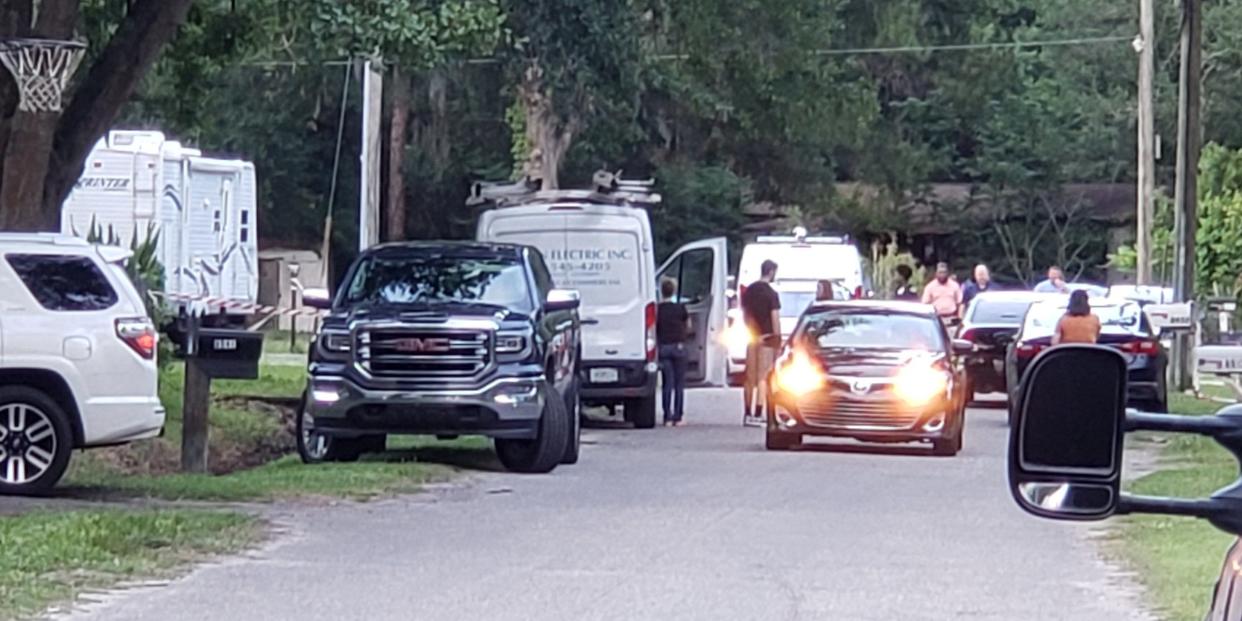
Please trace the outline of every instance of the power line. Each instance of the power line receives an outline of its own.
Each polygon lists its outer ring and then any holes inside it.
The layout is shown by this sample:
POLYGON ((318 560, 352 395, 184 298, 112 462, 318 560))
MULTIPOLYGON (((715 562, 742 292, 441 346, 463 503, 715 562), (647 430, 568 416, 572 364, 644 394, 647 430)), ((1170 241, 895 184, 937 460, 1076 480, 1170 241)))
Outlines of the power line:
MULTIPOLYGON (((1013 49, 1094 45, 1133 41, 1134 36, 1103 36, 1042 40, 982 43, 947 44, 936 45, 857 48, 833 48, 812 50, 808 53, 817 56, 833 56, 895 54, 949 51, 967 51, 997 49, 1013 49)), ((242 63, 249 66, 272 67, 320 65, 341 65, 353 62, 349 60, 312 61, 290 60, 272 60, 242 63)), ((651 57, 656 60, 688 60, 691 56, 687 54, 656 54, 651 57)), ((464 60, 465 64, 495 64, 501 61, 495 57, 478 57, 464 60)))
MULTIPOLYGON (((812 50, 810 53, 816 56, 833 56, 912 53, 944 51, 964 51, 994 49, 1014 49, 1040 47, 1091 45, 1132 41, 1134 36, 1108 36, 1104 37, 1090 37, 1044 40, 1003 42, 909 46, 858 48, 833 48, 812 50)), ((653 56, 659 60, 685 60, 689 58, 689 54, 664 54, 653 56)))

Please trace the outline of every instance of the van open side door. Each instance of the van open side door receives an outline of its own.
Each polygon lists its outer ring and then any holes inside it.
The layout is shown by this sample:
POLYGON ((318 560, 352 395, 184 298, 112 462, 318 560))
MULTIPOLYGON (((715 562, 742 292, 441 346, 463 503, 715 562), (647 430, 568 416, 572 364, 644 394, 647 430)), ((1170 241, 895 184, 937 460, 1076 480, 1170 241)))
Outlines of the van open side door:
POLYGON ((728 351, 724 339, 726 324, 727 302, 726 296, 728 273, 727 239, 720 237, 688 243, 674 252, 657 271, 657 282, 667 278, 676 281, 678 288, 674 300, 686 305, 691 321, 691 330, 688 357, 687 384, 723 386, 726 380, 728 351))

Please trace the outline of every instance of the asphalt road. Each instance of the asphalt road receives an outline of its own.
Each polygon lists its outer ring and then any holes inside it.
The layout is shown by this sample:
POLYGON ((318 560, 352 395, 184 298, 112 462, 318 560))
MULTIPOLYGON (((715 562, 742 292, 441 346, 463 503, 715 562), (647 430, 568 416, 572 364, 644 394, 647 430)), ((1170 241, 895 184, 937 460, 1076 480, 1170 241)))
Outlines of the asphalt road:
POLYGON ((249 619, 305 621, 352 619, 432 620, 811 619, 874 620, 956 619, 1133 621, 1145 618, 1130 581, 1102 562, 1088 527, 1029 518, 1014 506, 1005 488, 1003 455, 1007 432, 1001 410, 971 410, 965 451, 956 459, 934 458, 917 449, 812 448, 790 453, 764 452, 760 430, 740 427, 740 395, 734 390, 693 391, 688 402, 691 427, 646 431, 593 429, 580 465, 540 477, 483 472, 467 484, 412 497, 363 504, 277 509, 274 519, 285 528, 269 546, 243 557, 209 565, 167 586, 123 591, 72 615, 74 619, 139 621, 249 619))

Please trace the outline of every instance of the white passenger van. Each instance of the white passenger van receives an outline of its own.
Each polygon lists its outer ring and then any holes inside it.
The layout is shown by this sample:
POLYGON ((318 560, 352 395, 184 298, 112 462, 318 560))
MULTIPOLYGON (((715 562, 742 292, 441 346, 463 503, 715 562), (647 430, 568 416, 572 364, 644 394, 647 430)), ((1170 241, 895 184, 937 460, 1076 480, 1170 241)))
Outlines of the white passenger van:
POLYGON ((727 353, 723 341, 726 307, 727 251, 724 237, 682 246, 657 270, 651 225, 646 208, 658 202, 658 195, 645 191, 630 192, 585 190, 517 191, 511 186, 476 186, 472 202, 491 206, 479 216, 477 240, 531 245, 541 251, 558 287, 580 291, 583 343, 578 387, 583 404, 622 406, 626 418, 640 428, 652 428, 656 423, 658 362, 655 329, 659 279, 670 276, 679 283, 678 299, 686 304, 692 318, 693 334, 687 379, 690 384, 724 385, 727 353))

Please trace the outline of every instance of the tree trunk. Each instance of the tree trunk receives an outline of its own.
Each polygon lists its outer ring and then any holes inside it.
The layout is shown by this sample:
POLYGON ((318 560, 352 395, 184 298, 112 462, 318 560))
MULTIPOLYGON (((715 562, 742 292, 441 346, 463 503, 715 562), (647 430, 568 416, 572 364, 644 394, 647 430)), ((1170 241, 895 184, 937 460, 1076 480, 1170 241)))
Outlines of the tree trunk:
MULTIPOLYGON (((60 231, 59 213, 50 214, 41 209, 45 179, 47 175, 59 113, 51 112, 30 112, 16 109, 8 120, 3 137, 3 170, 0 174, 0 229, 19 231, 60 231)), ((78 17, 78 0, 45 0, 40 6, 32 32, 36 37, 62 40, 72 38, 78 17)), ((20 10, 5 10, 6 29, 10 27, 21 28, 17 21, 31 17, 20 10)))
POLYGON ((185 22, 193 0, 133 0, 126 17, 75 92, 56 130, 50 166, 43 192, 42 210, 47 214, 41 220, 59 225, 61 206, 81 174, 87 156, 97 140, 108 131, 125 104, 155 63, 165 46, 174 39, 181 25, 185 22))
POLYGON ((411 81, 398 65, 393 65, 392 81, 391 117, 389 139, 388 178, 386 203, 387 207, 385 237, 386 241, 397 241, 406 239, 407 209, 405 192, 404 159, 407 142, 407 132, 410 109, 410 97, 411 81))
POLYGON ((524 110, 526 143, 529 150, 526 175, 543 181, 542 189, 559 189, 559 169, 578 131, 580 123, 577 115, 572 114, 563 120, 554 108, 552 98, 545 92, 541 69, 533 63, 524 74, 522 82, 519 86, 519 94, 524 110))

